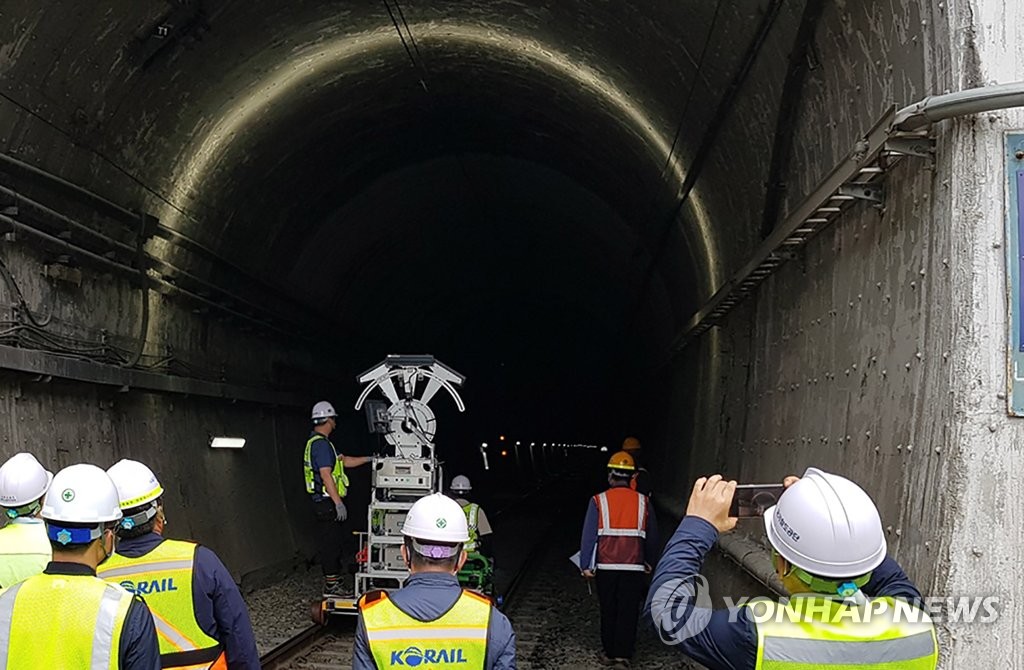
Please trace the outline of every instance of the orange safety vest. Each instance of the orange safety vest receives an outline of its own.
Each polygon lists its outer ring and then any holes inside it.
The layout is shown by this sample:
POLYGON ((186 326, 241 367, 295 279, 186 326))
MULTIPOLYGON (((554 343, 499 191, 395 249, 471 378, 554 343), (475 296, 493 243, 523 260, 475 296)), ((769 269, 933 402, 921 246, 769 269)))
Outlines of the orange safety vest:
POLYGON ((596 565, 598 570, 644 571, 644 546, 648 517, 648 498, 627 487, 616 487, 593 497, 598 511, 598 534, 596 565))

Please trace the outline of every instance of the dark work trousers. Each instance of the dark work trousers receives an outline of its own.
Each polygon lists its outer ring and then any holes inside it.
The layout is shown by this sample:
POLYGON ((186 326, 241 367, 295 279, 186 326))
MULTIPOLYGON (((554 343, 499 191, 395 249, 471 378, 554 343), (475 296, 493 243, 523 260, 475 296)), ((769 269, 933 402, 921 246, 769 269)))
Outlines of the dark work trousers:
POLYGON ((605 654, 610 658, 632 658, 634 653, 640 608, 646 592, 646 574, 641 571, 609 570, 597 569, 596 574, 596 582, 600 607, 602 644, 605 654))
POLYGON ((325 576, 342 576, 342 559, 344 540, 343 523, 337 520, 335 504, 328 498, 317 502, 313 502, 315 517, 317 522, 316 527, 317 547, 322 568, 325 576))

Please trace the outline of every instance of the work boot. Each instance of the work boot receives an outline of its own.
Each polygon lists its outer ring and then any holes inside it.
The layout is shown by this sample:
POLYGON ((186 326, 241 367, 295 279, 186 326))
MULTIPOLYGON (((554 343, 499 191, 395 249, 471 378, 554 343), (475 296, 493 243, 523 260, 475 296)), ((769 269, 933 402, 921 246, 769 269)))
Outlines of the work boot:
POLYGON ((355 578, 351 575, 347 575, 339 578, 338 583, 338 594, 344 597, 354 597, 355 593, 355 578))
POLYGON ((601 665, 610 667, 615 665, 616 661, 603 652, 598 652, 597 657, 598 657, 598 661, 601 665))
POLYGON ((341 578, 336 575, 327 575, 324 579, 323 596, 335 596, 333 597, 343 596, 341 578))

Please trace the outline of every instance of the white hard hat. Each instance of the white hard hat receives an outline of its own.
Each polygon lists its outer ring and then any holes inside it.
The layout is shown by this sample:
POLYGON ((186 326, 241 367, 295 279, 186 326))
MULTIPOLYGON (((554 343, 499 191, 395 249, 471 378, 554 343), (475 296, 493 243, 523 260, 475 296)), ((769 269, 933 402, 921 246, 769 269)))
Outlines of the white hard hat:
POLYGON ((830 578, 852 578, 864 575, 873 570, 884 560, 887 548, 880 517, 875 504, 865 491, 848 479, 809 467, 803 477, 784 492, 777 504, 764 512, 764 520, 768 539, 777 552, 790 563, 814 575, 830 578))
POLYGON ((10 508, 17 508, 36 501, 43 497, 53 478, 53 474, 46 470, 31 453, 22 452, 16 454, 6 461, 0 468, 0 505, 10 508))
POLYGON ((425 542, 462 543, 469 541, 468 525, 465 513, 455 500, 440 493, 435 493, 419 499, 408 512, 402 531, 403 535, 425 542))
POLYGON ((333 406, 328 401, 320 401, 315 404, 312 410, 311 418, 315 421, 331 417, 336 417, 337 414, 333 406))
POLYGON ((150 509, 126 519, 122 524, 127 529, 146 522, 156 514, 155 501, 165 492, 156 477, 149 467, 137 461, 127 459, 123 459, 106 470, 108 475, 115 485, 118 494, 121 510, 128 510, 140 507, 149 503, 153 503, 150 509))
POLYGON ((459 492, 467 492, 472 490, 472 486, 469 478, 463 475, 459 475, 454 477, 451 484, 452 491, 459 492))
POLYGON ((63 469, 55 475, 45 497, 41 515, 45 521, 79 524, 97 524, 119 520, 122 516, 117 490, 112 480, 101 468, 90 464, 76 464, 63 469))

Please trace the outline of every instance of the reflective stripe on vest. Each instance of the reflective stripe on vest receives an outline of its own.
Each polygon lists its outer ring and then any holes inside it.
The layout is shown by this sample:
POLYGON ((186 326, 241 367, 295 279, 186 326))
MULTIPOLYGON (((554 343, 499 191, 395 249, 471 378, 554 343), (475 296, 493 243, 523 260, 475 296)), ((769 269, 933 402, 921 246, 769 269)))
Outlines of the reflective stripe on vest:
POLYGON ((433 670, 455 669, 466 670, 483 670, 486 659, 488 625, 492 607, 490 601, 479 595, 465 590, 449 611, 434 621, 422 622, 408 615, 393 604, 385 593, 371 603, 360 603, 360 611, 367 635, 370 650, 378 668, 427 667, 433 670))
POLYGON ((344 466, 341 458, 328 438, 319 434, 315 434, 306 442, 304 457, 304 476, 307 493, 327 496, 326 490, 321 483, 320 491, 316 490, 315 472, 312 466, 311 449, 314 442, 321 439, 327 442, 335 456, 335 463, 331 473, 340 497, 345 497, 349 480, 344 471, 344 466))
POLYGON ((224 652, 219 642, 203 631, 196 619, 192 591, 194 558, 198 545, 189 542, 166 539, 144 556, 129 558, 116 553, 98 569, 98 575, 144 597, 152 613, 159 642, 162 668, 205 669, 227 667, 224 652))
POLYGON ((16 519, 11 521, 4 528, 0 529, 0 587, 10 587, 34 575, 42 573, 51 557, 51 548, 44 523, 37 519, 16 519))
POLYGON ((645 569, 643 552, 647 521, 647 498, 626 487, 615 487, 594 497, 598 512, 598 535, 596 569, 641 571, 645 569))
POLYGON ((475 503, 469 503, 462 508, 467 517, 467 521, 469 541, 464 544, 464 549, 468 552, 476 551, 477 543, 479 538, 478 529, 478 521, 479 505, 475 503))
POLYGON ((889 598, 870 599, 866 605, 859 606, 821 597, 794 597, 786 606, 773 601, 757 600, 747 604, 758 632, 758 644, 756 670, 806 670, 813 668, 839 667, 844 670, 865 669, 888 670, 935 670, 938 660, 938 649, 933 625, 925 612, 907 603, 889 598))
POLYGON ((70 668, 94 670, 117 670, 119 666, 119 649, 122 631, 133 596, 123 588, 88 575, 54 575, 40 574, 0 593, 0 630, 6 637, 0 641, 0 668, 17 670, 23 668, 70 668))

